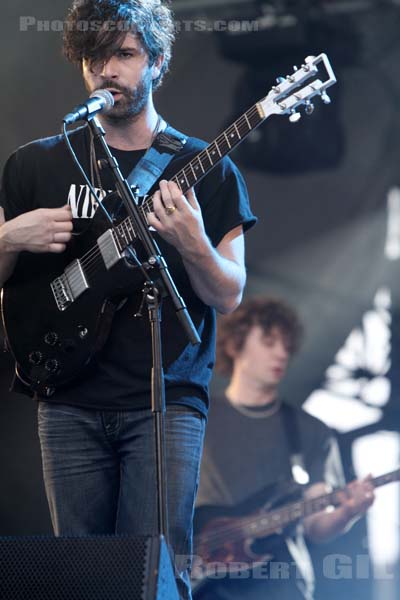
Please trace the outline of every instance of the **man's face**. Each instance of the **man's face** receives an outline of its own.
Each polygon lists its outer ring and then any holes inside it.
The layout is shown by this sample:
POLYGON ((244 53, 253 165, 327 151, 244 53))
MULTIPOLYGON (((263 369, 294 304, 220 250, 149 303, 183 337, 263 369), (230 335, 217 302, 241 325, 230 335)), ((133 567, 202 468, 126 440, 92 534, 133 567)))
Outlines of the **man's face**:
POLYGON ((242 349, 233 356, 235 372, 239 371, 241 375, 257 383, 262 387, 273 387, 279 384, 286 371, 290 355, 288 346, 288 342, 281 330, 277 327, 273 327, 266 335, 260 326, 253 326, 247 336, 246 340, 242 349))
POLYGON ((87 89, 90 93, 97 89, 107 89, 113 94, 115 103, 113 108, 107 115, 107 119, 116 122, 122 122, 133 118, 142 112, 146 105, 151 94, 153 78, 158 77, 160 61, 149 67, 149 57, 136 34, 128 33, 120 49, 104 64, 91 65, 88 61, 84 60, 82 65, 84 82, 87 89))

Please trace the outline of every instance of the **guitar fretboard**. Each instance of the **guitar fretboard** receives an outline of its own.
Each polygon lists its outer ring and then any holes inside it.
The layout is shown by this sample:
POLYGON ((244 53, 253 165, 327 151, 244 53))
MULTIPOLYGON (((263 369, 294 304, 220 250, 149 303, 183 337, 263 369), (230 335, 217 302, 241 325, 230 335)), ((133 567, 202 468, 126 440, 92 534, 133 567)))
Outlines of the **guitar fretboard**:
MULTIPOLYGON (((257 533, 257 535, 268 534, 277 528, 282 528, 296 521, 321 511, 330 506, 338 506, 340 502, 339 494, 346 493, 347 486, 321 496, 291 503, 286 506, 273 510, 264 515, 259 515, 250 519, 248 517, 242 519, 242 525, 249 535, 257 533)), ((400 479, 400 468, 394 471, 371 479, 374 487, 378 487, 400 479)))
MULTIPOLYGON (((207 174, 227 155, 254 129, 264 121, 266 117, 260 107, 258 102, 239 118, 202 151, 190 162, 172 178, 184 195, 194 184, 197 183, 207 174)), ((116 227, 119 237, 118 242, 121 251, 123 250, 136 239, 136 234, 131 218, 129 216, 116 227)), ((143 218, 147 223, 146 214, 153 211, 153 196, 149 196, 143 203, 140 208, 143 218)))
MULTIPOLYGON (((176 175, 173 180, 179 187, 184 194, 215 166, 219 163, 222 158, 227 155, 255 128, 263 122, 264 118, 257 104, 252 107, 229 127, 215 140, 202 151, 189 163, 180 171, 176 175)), ((146 210, 152 210, 152 199, 150 197, 145 204, 146 210)))

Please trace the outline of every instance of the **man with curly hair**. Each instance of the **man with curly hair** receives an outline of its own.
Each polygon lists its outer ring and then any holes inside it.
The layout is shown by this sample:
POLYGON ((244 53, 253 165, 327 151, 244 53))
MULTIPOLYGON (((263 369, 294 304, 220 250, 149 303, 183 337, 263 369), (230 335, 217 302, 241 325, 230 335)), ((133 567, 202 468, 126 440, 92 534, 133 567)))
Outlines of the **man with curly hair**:
MULTIPOLYGON (((212 401, 204 447, 198 498, 198 521, 204 529, 208 519, 207 514, 217 516, 205 506, 219 507, 219 516, 232 516, 232 508, 239 507, 236 515, 254 514, 270 502, 279 498, 293 501, 292 493, 303 485, 305 499, 321 496, 344 482, 337 445, 332 434, 324 424, 304 411, 283 401, 279 393, 279 385, 286 372, 291 356, 298 350, 302 335, 302 327, 296 312, 282 300, 269 297, 257 297, 246 300, 232 314, 221 317, 218 328, 216 369, 230 378, 224 396, 212 401)), ((313 597, 314 580, 312 566, 304 538, 317 543, 331 539, 346 530, 372 503, 374 498, 372 482, 368 479, 349 483, 348 494, 341 493, 339 507, 325 512, 319 512, 303 520, 302 527, 284 531, 271 545, 271 539, 256 543, 254 556, 248 552, 248 562, 253 565, 272 549, 272 561, 240 577, 227 565, 211 585, 203 586, 196 596, 196 600, 293 600, 313 597)), ((197 578, 206 574, 207 568, 200 563, 194 574, 197 578)), ((227 540, 234 531, 234 523, 226 524, 227 540)), ((221 546, 224 539, 222 532, 219 538, 221 546)), ((231 557, 233 564, 238 558, 231 557)))
MULTIPOLYGON (((245 281, 243 232, 255 222, 249 206, 245 184, 235 165, 226 158, 184 196, 171 178, 207 146, 203 141, 188 137, 183 149, 174 156, 154 190, 153 209, 147 218, 201 339, 201 344, 191 346, 177 320, 174 308, 168 297, 163 303, 162 334, 167 408, 165 422, 170 545, 174 556, 177 583, 181 599, 191 598, 188 571, 191 553, 193 512, 208 402, 208 386, 214 361, 215 312, 230 313, 240 302, 245 281)), ((153 424, 150 402, 152 360, 150 326, 146 317, 134 319, 143 297, 139 288, 118 308, 106 343, 81 376, 45 397, 36 390, 45 485, 55 533, 76 535, 125 533, 147 535, 157 533, 153 424)), ((154 107, 153 93, 168 70, 175 27, 168 6, 160 0, 75 0, 68 15, 64 35, 64 53, 68 60, 79 67, 88 92, 106 88, 116 101, 110 112, 99 116, 107 141, 126 178, 167 124, 154 107)), ((0 199, 0 286, 24 268, 22 258, 28 254, 40 263, 42 255, 64 253, 74 233, 85 231, 98 205, 89 192, 88 186, 72 163, 60 136, 38 140, 18 149, 9 159, 4 169, 0 199)), ((70 132, 70 139, 86 172, 91 174, 99 202, 115 187, 108 169, 98 170, 102 150, 92 139, 87 125, 70 132)))

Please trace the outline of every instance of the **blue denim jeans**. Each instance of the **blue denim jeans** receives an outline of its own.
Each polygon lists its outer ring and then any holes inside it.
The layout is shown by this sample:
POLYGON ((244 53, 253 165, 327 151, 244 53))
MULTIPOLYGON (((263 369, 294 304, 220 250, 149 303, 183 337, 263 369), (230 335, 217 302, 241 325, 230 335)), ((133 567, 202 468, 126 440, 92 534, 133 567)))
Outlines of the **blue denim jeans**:
MULTIPOLYGON (((150 409, 118 412, 88 410, 67 405, 39 402, 38 415, 39 436, 41 445, 44 480, 55 535, 123 534, 142 535, 157 535, 157 507, 153 420, 150 409)), ((191 599, 188 568, 192 551, 192 522, 206 419, 195 410, 184 406, 172 405, 167 408, 165 420, 169 538, 172 553, 175 557, 175 570, 178 589, 182 600, 191 599)))

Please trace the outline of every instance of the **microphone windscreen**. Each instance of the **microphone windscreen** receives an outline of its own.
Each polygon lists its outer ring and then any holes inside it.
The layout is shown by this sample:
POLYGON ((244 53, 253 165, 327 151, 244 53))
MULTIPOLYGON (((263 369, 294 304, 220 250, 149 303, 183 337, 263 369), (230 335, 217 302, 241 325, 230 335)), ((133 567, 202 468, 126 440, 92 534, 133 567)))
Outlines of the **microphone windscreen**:
POLYGON ((102 110, 103 114, 108 112, 113 108, 114 104, 114 98, 112 94, 112 93, 105 89, 98 89, 100 90, 96 90, 91 93, 90 97, 96 97, 104 99, 105 103, 105 105, 103 109, 102 110))

